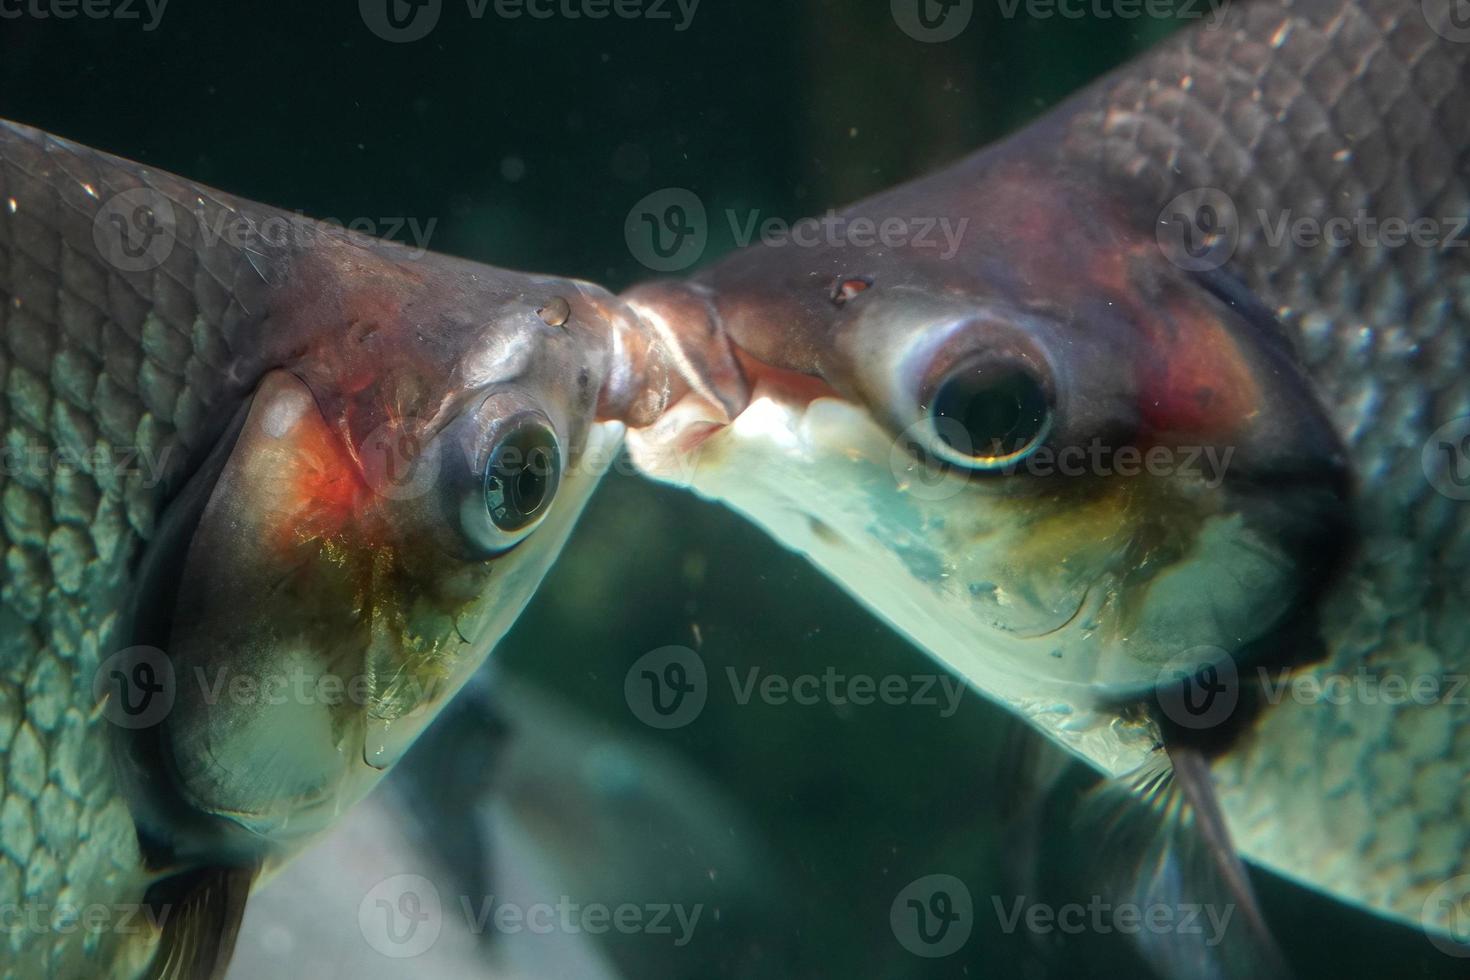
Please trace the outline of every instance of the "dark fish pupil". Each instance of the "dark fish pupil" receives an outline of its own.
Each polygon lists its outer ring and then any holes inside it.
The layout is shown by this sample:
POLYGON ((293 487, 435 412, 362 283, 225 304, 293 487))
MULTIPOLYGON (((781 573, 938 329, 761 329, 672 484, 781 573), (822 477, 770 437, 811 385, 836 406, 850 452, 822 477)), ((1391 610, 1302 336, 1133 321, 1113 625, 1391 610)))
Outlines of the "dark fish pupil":
POLYGON ((486 504, 493 522, 503 531, 512 532, 523 529, 539 517, 553 495, 558 478, 559 458, 554 435, 540 423, 529 423, 510 432, 492 452, 487 468, 485 486, 486 504))
POLYGON ((934 430, 942 442, 956 453, 978 459, 1013 456, 1026 450, 1043 434, 1049 412, 1046 396, 1039 380, 1020 367, 962 369, 946 380, 935 394, 931 413, 936 420, 947 420, 953 424, 937 424, 934 430))
POLYGON ((544 448, 538 447, 531 452, 526 466, 521 469, 515 479, 513 496, 519 510, 529 513, 539 509, 545 498, 551 461, 548 453, 544 448))

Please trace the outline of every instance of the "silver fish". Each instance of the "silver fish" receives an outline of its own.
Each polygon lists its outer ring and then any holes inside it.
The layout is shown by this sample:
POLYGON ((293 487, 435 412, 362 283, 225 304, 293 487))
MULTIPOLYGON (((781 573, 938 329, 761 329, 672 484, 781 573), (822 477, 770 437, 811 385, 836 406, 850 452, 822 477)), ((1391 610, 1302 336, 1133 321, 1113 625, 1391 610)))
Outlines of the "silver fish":
POLYGON ((1231 5, 1222 23, 1191 28, 1082 92, 1022 132, 951 167, 828 216, 835 233, 809 248, 758 246, 681 282, 637 287, 627 298, 682 349, 690 392, 656 425, 633 436, 634 457, 646 471, 737 507, 989 696, 1110 777, 1159 776, 1159 745, 1193 748, 1210 765, 1180 771, 1206 824, 1216 797, 1234 842, 1249 859, 1348 902, 1417 926, 1462 953, 1470 882, 1467 691, 1470 668, 1470 328, 1470 44, 1461 6, 1366 0, 1275 0, 1231 5), (942 224, 960 231, 951 247, 916 230, 942 224))
POLYGON ((246 893, 355 803, 377 782, 509 628, 561 548, 640 398, 625 356, 646 347, 636 320, 602 288, 566 279, 515 273, 369 239, 226 195, 19 125, 0 124, 0 322, 5 466, 0 481, 6 568, 0 602, 0 900, 9 916, 0 976, 213 977, 225 966, 246 893))

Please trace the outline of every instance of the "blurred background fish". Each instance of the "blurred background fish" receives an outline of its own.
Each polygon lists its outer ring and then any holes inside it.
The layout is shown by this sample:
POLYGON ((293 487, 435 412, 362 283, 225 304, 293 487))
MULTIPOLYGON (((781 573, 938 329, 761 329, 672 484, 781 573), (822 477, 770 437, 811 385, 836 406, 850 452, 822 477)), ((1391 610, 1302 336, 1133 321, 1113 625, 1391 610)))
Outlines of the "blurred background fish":
POLYGON ((487 673, 415 747, 381 793, 326 844, 286 872, 252 907, 232 977, 266 976, 309 967, 317 977, 388 977, 409 961, 416 976, 464 976, 469 963, 486 975, 513 977, 786 976, 794 949, 785 928, 796 886, 741 808, 691 763, 646 734, 620 733, 526 684, 487 673), (420 928, 440 931, 431 946, 398 963, 382 955, 399 953, 373 906, 362 909, 359 900, 396 875, 405 876, 401 887, 434 894, 439 914, 420 928), (640 929, 619 928, 614 916, 638 908, 640 929), (347 886, 335 869, 349 870, 356 887, 347 886))

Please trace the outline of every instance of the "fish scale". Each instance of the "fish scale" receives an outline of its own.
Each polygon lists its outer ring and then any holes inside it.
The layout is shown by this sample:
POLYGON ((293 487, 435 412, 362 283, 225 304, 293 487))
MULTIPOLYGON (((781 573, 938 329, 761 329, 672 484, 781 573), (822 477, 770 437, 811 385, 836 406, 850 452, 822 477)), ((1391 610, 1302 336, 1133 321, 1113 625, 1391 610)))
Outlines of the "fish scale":
POLYGON ((251 215, 240 206, 181 181, 30 129, 0 122, 0 368, 5 377, 0 423, 8 453, 0 482, 6 574, 0 600, 0 842, 0 903, 112 907, 118 930, 76 934, 21 927, 1 936, 0 977, 90 977, 120 956, 135 968, 152 938, 137 917, 123 927, 118 912, 140 903, 147 880, 131 815, 108 764, 108 723, 98 712, 92 688, 95 665, 125 643, 119 633, 129 578, 170 494, 243 400, 260 354, 241 355, 264 320, 264 278, 242 249, 205 231, 251 215), (94 241, 94 218, 114 195, 137 188, 159 195, 174 207, 176 242, 159 268, 133 273, 110 263, 94 241), (60 467, 33 462, 58 451, 81 465, 60 467))
MULTIPOLYGON (((1470 217, 1470 56, 1431 30, 1435 4, 1301 0, 1292 4, 1239 4, 1219 29, 1190 29, 1092 91, 1067 126, 1062 152, 1068 163, 1123 182, 1148 220, 1177 195, 1200 187, 1222 190, 1237 206, 1239 239, 1230 264, 1286 323, 1344 439, 1358 476, 1362 549, 1319 616, 1329 656, 1301 674, 1446 679, 1470 676, 1470 578, 1470 504, 1438 494, 1424 475, 1420 453, 1437 427, 1470 414, 1470 381, 1465 350, 1470 314, 1470 248, 1306 248, 1270 242, 1257 214, 1309 216, 1470 217)), ((1431 891, 1452 876, 1470 873, 1470 785, 1464 776, 1470 753, 1470 708, 1464 703, 1392 704, 1353 697, 1346 703, 1298 703, 1287 696, 1214 768, 1239 846, 1258 861, 1381 910, 1445 925, 1443 910, 1425 908, 1431 891)))

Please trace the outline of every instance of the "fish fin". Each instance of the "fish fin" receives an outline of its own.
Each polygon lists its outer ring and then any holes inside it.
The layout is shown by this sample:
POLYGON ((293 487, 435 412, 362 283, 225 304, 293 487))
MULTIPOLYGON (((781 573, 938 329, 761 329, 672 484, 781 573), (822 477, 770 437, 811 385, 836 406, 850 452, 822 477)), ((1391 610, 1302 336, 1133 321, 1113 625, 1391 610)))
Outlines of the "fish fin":
POLYGON ((1096 885, 1112 897, 1115 906, 1127 904, 1144 911, 1141 928, 1127 930, 1141 956, 1160 976, 1175 980, 1218 980, 1239 976, 1287 980, 1291 975, 1284 956, 1269 930, 1243 864, 1229 837, 1205 757, 1196 749, 1172 747, 1153 756, 1138 769, 1120 778, 1103 781, 1085 797, 1074 819, 1085 839, 1094 841, 1096 885), (1157 906, 1167 910, 1174 928, 1149 928, 1147 914, 1157 906), (1229 928, 1238 913, 1239 925, 1229 928))
POLYGON ((994 774, 989 782, 999 818, 1002 847, 998 856, 1003 879, 1011 892, 1022 895, 1043 895, 1054 871, 1048 846, 1053 831, 1067 832, 1064 824, 1053 817, 1060 807, 1069 809, 1076 799, 1074 780, 1094 772, 1020 716, 1007 713, 1003 728, 989 746, 982 770, 994 774))
POLYGON ((159 911, 163 926, 158 948, 141 980, 213 980, 223 977, 233 952, 251 886, 259 871, 259 866, 207 868, 164 880, 150 890, 150 901, 159 911), (176 901, 168 902, 162 899, 177 895, 176 901))
POLYGON ((1024 821, 1051 796, 1060 781, 1077 762, 1076 757, 1039 732, 1030 722, 1018 716, 1010 715, 996 742, 995 776, 993 784, 1001 815, 1009 821, 1024 821))

